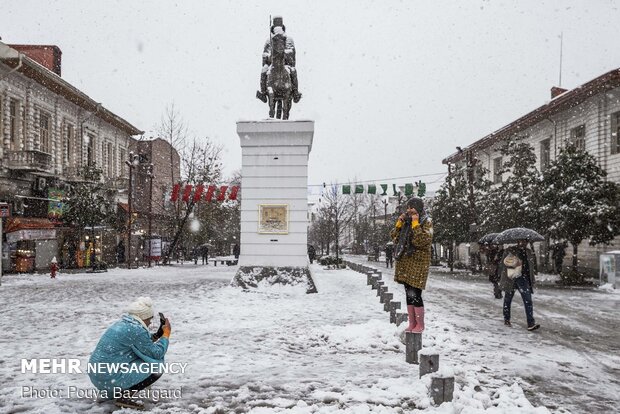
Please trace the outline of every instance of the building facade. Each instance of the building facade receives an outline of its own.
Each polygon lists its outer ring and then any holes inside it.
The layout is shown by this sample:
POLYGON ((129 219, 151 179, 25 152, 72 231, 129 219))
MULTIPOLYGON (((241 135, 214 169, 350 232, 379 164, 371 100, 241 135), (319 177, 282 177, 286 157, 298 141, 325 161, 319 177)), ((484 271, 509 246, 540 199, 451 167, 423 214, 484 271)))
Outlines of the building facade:
MULTIPOLYGON (((491 180, 496 184, 500 184, 507 177, 499 172, 503 161, 499 150, 505 141, 514 137, 521 137, 534 148, 537 158, 537 167, 541 172, 557 157, 561 149, 572 143, 585 150, 596 158, 600 167, 607 172, 607 180, 620 184, 620 69, 615 69, 571 90, 552 87, 550 101, 500 129, 478 140, 443 160, 443 164, 460 164, 465 166, 468 155, 475 157, 489 172, 491 180)), ((598 269, 599 257, 601 253, 618 248, 620 237, 616 237, 612 246, 599 245, 591 246, 585 241, 579 247, 580 267, 592 271, 598 269)), ((467 259, 468 248, 462 244, 459 248, 459 255, 462 261, 467 259)), ((567 254, 565 266, 572 260, 567 254)))
MULTIPOLYGON (((111 112, 60 77, 61 53, 57 46, 9 45, 0 42, 0 201, 10 204, 12 217, 5 220, 3 262, 5 270, 27 271, 46 268, 54 255, 62 262, 72 256, 73 265, 86 260, 89 240, 75 240, 68 247, 60 214, 59 204, 71 184, 80 181, 79 170, 86 165, 96 166, 103 171, 103 180, 111 190, 120 190, 126 187, 128 173, 124 167, 131 137, 143 133, 125 120, 111 112)), ((113 245, 106 260, 113 260, 113 245)), ((107 244, 115 244, 115 240, 109 240, 107 244)))
MULTIPOLYGON (((170 201, 171 192, 173 187, 180 179, 180 156, 176 149, 165 140, 160 138, 149 140, 131 140, 130 149, 137 157, 137 163, 132 176, 133 180, 132 191, 132 211, 135 218, 135 224, 133 229, 132 252, 132 257, 138 257, 138 260, 146 260, 149 253, 149 240, 153 240, 155 252, 159 251, 171 241, 174 235, 175 225, 175 220, 178 214, 175 204, 170 201), (151 174, 153 178, 151 186, 151 174)), ((156 258, 159 254, 152 254, 156 258)))

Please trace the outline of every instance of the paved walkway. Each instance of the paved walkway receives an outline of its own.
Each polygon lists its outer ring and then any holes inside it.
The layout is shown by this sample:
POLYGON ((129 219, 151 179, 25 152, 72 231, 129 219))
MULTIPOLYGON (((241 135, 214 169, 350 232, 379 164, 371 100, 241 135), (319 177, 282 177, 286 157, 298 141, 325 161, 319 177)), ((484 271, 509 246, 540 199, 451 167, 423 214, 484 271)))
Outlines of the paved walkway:
MULTIPOLYGON (((467 337, 475 335, 485 339, 471 352, 480 353, 481 363, 494 358, 494 346, 505 346, 506 340, 513 343, 515 359, 522 358, 522 365, 515 368, 513 361, 506 361, 506 368, 497 372, 504 378, 511 376, 524 380, 526 384, 522 385, 533 405, 543 405, 558 412, 564 412, 561 406, 573 412, 617 412, 618 391, 620 384, 620 294, 592 289, 558 287, 553 283, 545 283, 536 288, 533 299, 536 320, 541 324, 541 330, 534 332, 527 332, 522 300, 517 292, 512 302, 512 316, 513 328, 503 327, 502 307, 503 301, 494 299, 491 284, 481 275, 476 276, 466 272, 451 273, 444 268, 432 268, 427 288, 423 295, 429 317, 433 318, 435 308, 444 317, 450 314, 469 314, 471 323, 454 328, 467 337)), ((395 300, 405 301, 402 287, 393 281, 393 269, 386 269, 384 264, 369 262, 359 256, 348 256, 349 260, 378 268, 390 284, 390 291, 395 292, 395 300)))

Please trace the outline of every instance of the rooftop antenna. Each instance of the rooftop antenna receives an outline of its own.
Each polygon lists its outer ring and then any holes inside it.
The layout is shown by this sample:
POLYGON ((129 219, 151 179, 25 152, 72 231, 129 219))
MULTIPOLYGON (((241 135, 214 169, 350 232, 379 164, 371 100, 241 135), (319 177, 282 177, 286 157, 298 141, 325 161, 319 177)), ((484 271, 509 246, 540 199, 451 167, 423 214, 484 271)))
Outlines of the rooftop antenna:
POLYGON ((562 62, 563 58, 562 54, 563 50, 563 32, 561 32, 560 37, 560 56, 559 75, 559 83, 558 87, 561 87, 562 83, 562 62))

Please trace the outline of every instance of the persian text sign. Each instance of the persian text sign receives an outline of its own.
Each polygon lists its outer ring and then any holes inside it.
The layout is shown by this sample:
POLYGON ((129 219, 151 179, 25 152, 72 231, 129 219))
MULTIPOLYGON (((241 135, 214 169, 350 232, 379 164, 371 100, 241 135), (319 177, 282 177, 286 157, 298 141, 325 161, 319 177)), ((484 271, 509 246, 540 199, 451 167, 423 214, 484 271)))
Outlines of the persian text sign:
POLYGON ((155 258, 157 259, 161 257, 162 253, 162 242, 160 238, 155 238, 148 241, 150 254, 149 252, 149 254, 151 258, 155 258))
POLYGON ((269 234, 288 234, 288 205, 284 204, 261 204, 259 207, 259 214, 258 233, 269 234))
POLYGON ((26 230, 20 230, 6 234, 7 242, 10 243, 14 243, 21 240, 39 240, 56 239, 56 229, 28 229, 26 230))

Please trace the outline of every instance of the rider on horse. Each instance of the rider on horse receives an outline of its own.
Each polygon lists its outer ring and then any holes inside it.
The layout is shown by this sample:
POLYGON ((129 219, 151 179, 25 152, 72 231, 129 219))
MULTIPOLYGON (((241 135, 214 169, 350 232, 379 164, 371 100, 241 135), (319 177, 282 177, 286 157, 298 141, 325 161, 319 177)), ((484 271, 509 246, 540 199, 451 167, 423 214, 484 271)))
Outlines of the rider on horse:
POLYGON ((299 102, 302 96, 298 89, 298 84, 296 68, 295 47, 293 39, 285 33, 285 28, 282 17, 278 16, 273 19, 270 37, 266 40, 263 51, 262 58, 263 65, 260 80, 260 91, 257 91, 257 98, 264 102, 268 101, 267 92, 267 74, 272 62, 272 46, 271 37, 277 34, 281 34, 286 37, 285 58, 285 64, 289 67, 292 86, 292 98, 295 103, 299 102))

